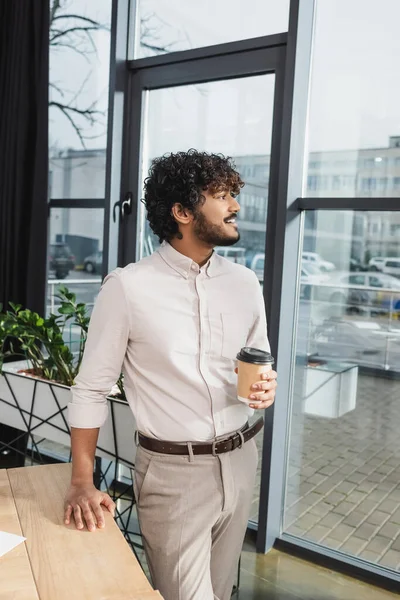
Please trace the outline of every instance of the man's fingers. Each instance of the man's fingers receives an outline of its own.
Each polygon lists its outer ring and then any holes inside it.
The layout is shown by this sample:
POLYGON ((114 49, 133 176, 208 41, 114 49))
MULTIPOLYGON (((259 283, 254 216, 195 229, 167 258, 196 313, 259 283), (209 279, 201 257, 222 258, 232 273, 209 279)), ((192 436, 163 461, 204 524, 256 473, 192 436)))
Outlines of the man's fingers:
POLYGON ((69 504, 68 504, 65 510, 65 516, 64 514, 65 524, 68 525, 70 524, 70 520, 73 509, 71 505, 69 504))
POLYGON ((267 400, 262 400, 259 402, 252 402, 249 406, 251 407, 249 408, 254 408, 259 409, 268 408, 273 405, 274 401, 275 403, 275 398, 270 398, 267 400))
POLYGON ((252 390, 274 390, 276 389, 278 385, 276 381, 275 380, 271 380, 271 381, 262 382, 258 382, 258 383, 252 385, 252 390))
POLYGON ((107 495, 105 494, 101 502, 108 510, 112 515, 114 518, 115 512, 115 510, 116 506, 112 499, 107 495))
POLYGON ((83 508, 83 514, 86 524, 88 530, 93 532, 96 528, 96 523, 95 525, 93 514, 91 509, 89 505, 85 503, 85 505, 83 508))
POLYGON ((103 511, 101 507, 101 505, 97 505, 97 504, 92 506, 92 509, 94 513, 97 523, 97 527, 100 528, 104 528, 105 525, 103 511))
POLYGON ((261 410, 259 409, 264 409, 268 408, 274 403, 274 399, 270 400, 258 402, 257 402, 250 404, 250 407, 256 409, 261 410))
POLYGON ((83 523, 82 518, 81 509, 79 505, 77 505, 73 507, 73 510, 74 518, 77 529, 82 529, 83 527, 83 523))

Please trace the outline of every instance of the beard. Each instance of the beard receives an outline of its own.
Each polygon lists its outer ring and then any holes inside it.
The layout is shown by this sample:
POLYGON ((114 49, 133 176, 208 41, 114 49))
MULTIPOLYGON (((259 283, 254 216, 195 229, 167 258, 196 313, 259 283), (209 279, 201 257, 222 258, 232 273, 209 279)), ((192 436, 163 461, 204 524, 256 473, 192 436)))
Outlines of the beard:
POLYGON ((209 222, 202 212, 201 213, 198 209, 195 214, 194 228, 194 232, 198 239, 211 246, 231 246, 240 240, 240 233, 237 231, 232 233, 231 235, 227 233, 223 227, 209 222))

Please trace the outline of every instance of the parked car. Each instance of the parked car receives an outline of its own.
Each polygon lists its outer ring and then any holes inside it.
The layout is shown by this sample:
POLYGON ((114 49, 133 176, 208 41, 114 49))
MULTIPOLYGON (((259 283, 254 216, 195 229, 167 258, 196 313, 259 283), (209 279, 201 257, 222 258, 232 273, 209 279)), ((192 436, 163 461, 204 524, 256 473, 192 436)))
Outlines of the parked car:
POLYGON ((232 262, 239 264, 246 265, 246 249, 241 247, 229 246, 225 247, 224 246, 220 247, 216 247, 215 250, 219 255, 224 257, 232 262))
POLYGON ((103 254, 101 250, 89 256, 84 259, 84 271, 91 274, 97 272, 101 272, 103 263, 103 254))
POLYGON ((258 278, 261 284, 263 283, 264 279, 265 253, 257 253, 259 254, 255 254, 251 262, 250 268, 254 271, 258 278))
MULTIPOLYGON (((329 280, 329 275, 320 271, 320 270, 316 265, 309 263, 302 263, 300 275, 300 297, 306 299, 310 299, 312 295, 312 286, 316 286, 329 280)), ((265 253, 259 253, 254 256, 251 264, 251 268, 257 276, 261 284, 263 284, 264 278, 265 253)))
POLYGON ((381 271, 382 269, 383 264, 386 259, 386 257, 374 257, 369 260, 368 266, 370 271, 381 271))
POLYGON ((312 298, 313 293, 313 289, 317 290, 318 288, 312 286, 317 286, 326 282, 329 281, 330 278, 328 274, 323 272, 315 265, 311 263, 302 263, 300 277, 300 298, 308 300, 312 298))
POLYGON ((326 271, 328 272, 333 271, 336 269, 335 265, 331 262, 324 260, 318 253, 312 252, 308 252, 302 251, 302 259, 303 263, 310 263, 315 265, 322 271, 326 271))
POLYGON ((68 245, 60 242, 61 243, 54 243, 49 245, 49 271, 58 279, 62 279, 66 278, 70 271, 75 268, 75 257, 72 253, 68 245))
POLYGON ((365 264, 361 263, 361 261, 357 259, 353 258, 350 258, 349 263, 349 270, 355 272, 365 271, 368 270, 368 269, 365 264))
POLYGON ((319 298, 329 301, 332 305, 341 305, 346 307, 348 313, 357 314, 367 311, 380 313, 390 311, 388 310, 400 311, 400 281, 396 278, 385 274, 374 272, 353 273, 345 272, 335 274, 329 283, 329 286, 319 289, 319 298))
POLYGON ((264 253, 261 248, 257 250, 248 248, 246 249, 245 258, 245 265, 249 268, 251 268, 252 263, 255 256, 260 254, 264 254, 264 253))
POLYGON ((391 275, 400 278, 400 258, 386 258, 382 266, 381 271, 385 274, 391 275))
POLYGON ((378 323, 367 321, 348 321, 340 319, 331 318, 326 320, 316 327, 313 333, 312 342, 313 358, 318 358, 328 360, 350 361, 361 365, 378 366, 383 364, 385 356, 386 337, 391 333, 383 330, 378 323))

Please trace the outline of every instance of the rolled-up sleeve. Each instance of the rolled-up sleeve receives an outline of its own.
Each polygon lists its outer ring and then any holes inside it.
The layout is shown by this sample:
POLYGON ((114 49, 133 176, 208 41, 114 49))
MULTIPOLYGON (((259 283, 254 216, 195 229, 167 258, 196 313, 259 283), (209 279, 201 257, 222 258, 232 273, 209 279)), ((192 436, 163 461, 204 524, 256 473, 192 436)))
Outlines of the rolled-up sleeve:
POLYGON ((83 358, 79 373, 71 390, 72 397, 68 407, 68 421, 70 426, 78 428, 100 428, 106 420, 108 415, 107 396, 120 375, 130 335, 130 323, 129 314, 120 269, 108 275, 105 279, 96 301, 90 321, 88 334, 83 358))
POLYGON ((256 275, 254 274, 253 280, 255 299, 256 302, 255 319, 253 326, 249 333, 247 344, 250 347, 258 348, 265 351, 270 352, 270 346, 268 338, 267 323, 265 309, 265 304, 261 286, 256 275))

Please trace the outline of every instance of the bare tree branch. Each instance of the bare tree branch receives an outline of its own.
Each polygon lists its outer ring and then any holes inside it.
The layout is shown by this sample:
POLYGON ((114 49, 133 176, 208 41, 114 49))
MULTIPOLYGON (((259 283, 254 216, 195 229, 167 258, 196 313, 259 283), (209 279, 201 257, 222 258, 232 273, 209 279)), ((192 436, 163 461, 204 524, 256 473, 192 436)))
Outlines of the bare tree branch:
POLYGON ((54 0, 51 8, 50 17, 50 25, 51 25, 56 17, 55 18, 56 13, 60 8, 60 0, 54 0))
POLYGON ((50 102, 48 106, 53 106, 58 108, 64 115, 68 120, 72 126, 79 138, 83 147, 85 148, 85 142, 82 134, 80 129, 77 125, 74 120, 69 114, 67 111, 67 107, 59 103, 50 102))
POLYGON ((49 107, 57 108, 68 120, 78 136, 83 147, 86 148, 85 139, 94 139, 100 136, 88 136, 83 134, 82 129, 74 118, 74 115, 82 117, 92 125, 96 123, 99 116, 104 116, 104 112, 93 108, 93 106, 83 109, 77 107, 65 105, 59 102, 51 101, 49 103, 49 107))
POLYGON ((65 91, 60 88, 57 84, 53 82, 49 82, 49 87, 54 89, 63 97, 65 97, 65 91))
MULTIPOLYGON (((69 105, 71 105, 71 103, 75 102, 77 98, 78 98, 85 86, 87 82, 90 77, 91 73, 89 72, 86 77, 83 81, 80 87, 75 93, 71 100, 70 99, 69 105)), ((96 103, 96 100, 95 102, 88 108, 92 108, 96 103)))
POLYGON ((141 45, 143 47, 147 49, 151 50, 155 52, 163 52, 167 53, 169 49, 158 46, 157 46, 142 42, 141 45))
POLYGON ((101 29, 106 29, 102 27, 92 26, 88 26, 86 27, 74 27, 67 29, 63 31, 59 31, 54 35, 50 38, 50 45, 52 45, 55 40, 60 38, 71 33, 79 31, 86 32, 86 33, 90 31, 97 31, 101 29))
POLYGON ((81 109, 77 107, 71 106, 67 106, 61 103, 54 101, 50 101, 49 104, 50 108, 52 106, 64 111, 70 111, 85 118, 87 120, 92 124, 96 121, 94 121, 96 115, 100 115, 104 116, 105 112, 93 108, 94 102, 89 108, 81 109))
POLYGON ((52 22, 56 20, 63 19, 71 19, 69 18, 75 19, 79 19, 96 26, 102 27, 102 26, 99 22, 84 16, 73 14, 62 14, 64 15, 60 15, 53 17, 52 22))
POLYGON ((57 43, 52 44, 52 47, 55 48, 59 47, 60 48, 67 48, 74 52, 78 53, 80 55, 84 58, 86 62, 90 64, 90 61, 88 55, 87 57, 87 52, 84 51, 71 44, 67 43, 55 42, 57 43))
MULTIPOLYGON (((97 48, 92 34, 97 31, 108 31, 109 27, 95 19, 67 10, 72 4, 66 0, 51 0, 50 13, 50 46, 53 52, 71 51, 82 57, 90 64, 90 56, 97 53, 97 48)), ((65 89, 59 82, 51 81, 50 86, 54 93, 55 99, 50 102, 49 106, 60 111, 70 124, 77 135, 84 149, 86 140, 95 138, 99 135, 88 136, 84 130, 95 125, 104 125, 104 118, 106 111, 99 110, 97 100, 87 107, 82 101, 83 95, 92 74, 91 68, 75 93, 65 89)), ((183 40, 180 33, 162 20, 155 12, 141 18, 141 27, 140 44, 149 54, 161 54, 173 51, 175 45, 183 40), (172 37, 175 41, 168 43, 164 43, 165 31, 171 28, 172 37)))

